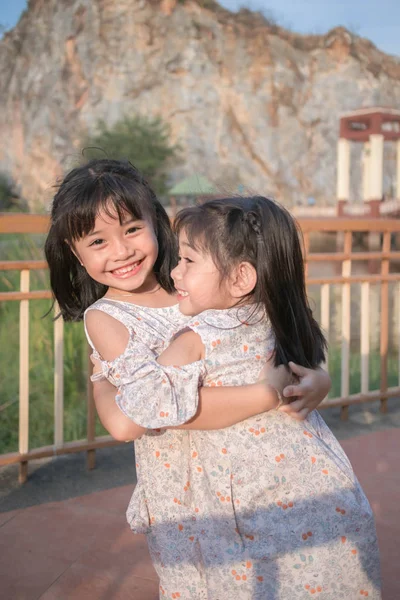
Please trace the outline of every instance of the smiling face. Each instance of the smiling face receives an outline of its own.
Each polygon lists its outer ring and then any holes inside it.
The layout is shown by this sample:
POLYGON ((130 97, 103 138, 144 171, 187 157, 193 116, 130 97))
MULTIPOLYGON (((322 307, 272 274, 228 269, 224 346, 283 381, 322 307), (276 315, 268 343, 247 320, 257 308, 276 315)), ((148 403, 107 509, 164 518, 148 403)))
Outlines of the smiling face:
POLYGON ((171 273, 177 291, 180 311, 186 315, 195 315, 209 309, 224 309, 229 308, 237 302, 237 298, 232 295, 229 282, 221 277, 221 275, 209 254, 204 253, 190 245, 183 230, 179 236, 179 263, 171 273))
POLYGON ((96 218, 93 230, 73 243, 73 251, 93 280, 109 287, 107 294, 126 292, 132 292, 139 293, 151 291, 157 284, 153 269, 158 253, 158 245, 156 236, 152 226, 148 221, 135 219, 130 213, 124 213, 121 223, 116 210, 109 206, 107 212, 101 210, 96 218))

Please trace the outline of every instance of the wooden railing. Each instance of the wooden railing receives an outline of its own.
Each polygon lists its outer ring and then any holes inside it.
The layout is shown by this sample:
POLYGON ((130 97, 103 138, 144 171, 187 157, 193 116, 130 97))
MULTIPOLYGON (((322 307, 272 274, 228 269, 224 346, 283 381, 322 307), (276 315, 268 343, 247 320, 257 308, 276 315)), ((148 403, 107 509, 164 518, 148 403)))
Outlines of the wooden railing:
MULTIPOLYGON (((380 400, 382 412, 386 410, 388 398, 400 396, 400 382, 394 387, 388 387, 389 294, 389 282, 400 282, 400 273, 390 273, 390 261, 400 260, 400 252, 391 251, 391 235, 400 233, 400 221, 387 219, 369 220, 336 219, 298 219, 303 232, 305 248, 307 284, 320 286, 321 324, 328 338, 330 333, 330 285, 341 285, 342 314, 341 321, 341 392, 339 397, 326 399, 320 407, 342 406, 342 418, 347 418, 348 405, 380 400), (350 395, 350 337, 351 307, 350 286, 354 283, 361 284, 361 320, 360 333, 361 367, 360 393, 350 395), (370 356, 369 303, 371 285, 380 285, 380 388, 375 390, 369 390, 369 360, 370 356), (335 252, 310 253, 310 236, 317 232, 333 232, 344 247, 335 252), (364 232, 368 235, 380 235, 382 242, 379 250, 364 252, 353 252, 353 232, 364 232), (329 262, 338 265, 338 274, 330 276, 309 276, 307 272, 311 264, 329 262), (378 271, 372 274, 352 275, 352 265, 358 261, 375 261, 379 266, 378 271)), ((20 289, 0 293, 0 302, 16 301, 20 302, 19 327, 19 448, 17 452, 0 455, 0 465, 19 463, 19 477, 21 482, 26 481, 28 460, 80 451, 87 451, 89 468, 93 468, 95 463, 95 449, 102 447, 119 444, 109 436, 95 437, 95 412, 90 382, 87 388, 87 424, 86 439, 67 442, 63 439, 64 407, 63 351, 64 327, 62 319, 54 320, 54 441, 52 446, 29 449, 29 303, 33 300, 51 298, 51 292, 47 290, 30 291, 30 271, 48 268, 44 260, 28 260, 24 261, 0 261, 0 271, 20 271, 20 289)), ((46 233, 49 225, 48 217, 39 215, 0 214, 0 233, 46 233)))

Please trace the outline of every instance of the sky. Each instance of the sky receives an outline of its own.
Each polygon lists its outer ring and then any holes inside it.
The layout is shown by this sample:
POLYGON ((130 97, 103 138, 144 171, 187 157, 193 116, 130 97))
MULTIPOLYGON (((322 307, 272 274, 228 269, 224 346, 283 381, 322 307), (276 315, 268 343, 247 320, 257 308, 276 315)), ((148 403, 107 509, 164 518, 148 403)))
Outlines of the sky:
MULTIPOLYGON (((341 25, 346 27, 356 34, 369 39, 381 50, 400 57, 400 0, 219 0, 220 4, 233 11, 238 10, 242 5, 251 9, 263 11, 267 17, 270 16, 279 24, 300 33, 322 34, 336 26, 341 25)), ((8 29, 15 25, 27 4, 26 0, 0 0, 0 24, 8 29)))

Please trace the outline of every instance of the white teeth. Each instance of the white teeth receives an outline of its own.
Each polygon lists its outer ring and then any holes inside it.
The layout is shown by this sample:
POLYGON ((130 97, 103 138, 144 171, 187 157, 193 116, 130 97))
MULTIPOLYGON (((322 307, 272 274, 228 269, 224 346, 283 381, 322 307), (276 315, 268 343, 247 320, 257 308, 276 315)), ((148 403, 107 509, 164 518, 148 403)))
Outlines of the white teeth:
POLYGON ((113 270, 113 273, 118 275, 121 274, 121 275, 129 272, 133 270, 140 262, 140 261, 137 262, 122 268, 113 270))

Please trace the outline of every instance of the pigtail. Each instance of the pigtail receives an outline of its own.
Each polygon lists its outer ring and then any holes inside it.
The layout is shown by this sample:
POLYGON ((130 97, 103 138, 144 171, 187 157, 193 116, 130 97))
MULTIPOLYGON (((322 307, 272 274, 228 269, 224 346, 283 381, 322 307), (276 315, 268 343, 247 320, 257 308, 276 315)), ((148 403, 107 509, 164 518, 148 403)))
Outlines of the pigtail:
POLYGON ((313 316, 307 298, 305 282, 304 264, 298 232, 294 219, 285 209, 270 200, 262 199, 257 203, 260 227, 257 233, 257 271, 259 279, 256 290, 255 299, 264 304, 275 335, 275 365, 287 364, 290 360, 307 367, 314 368, 324 361, 326 346, 326 341, 320 328, 313 316))

